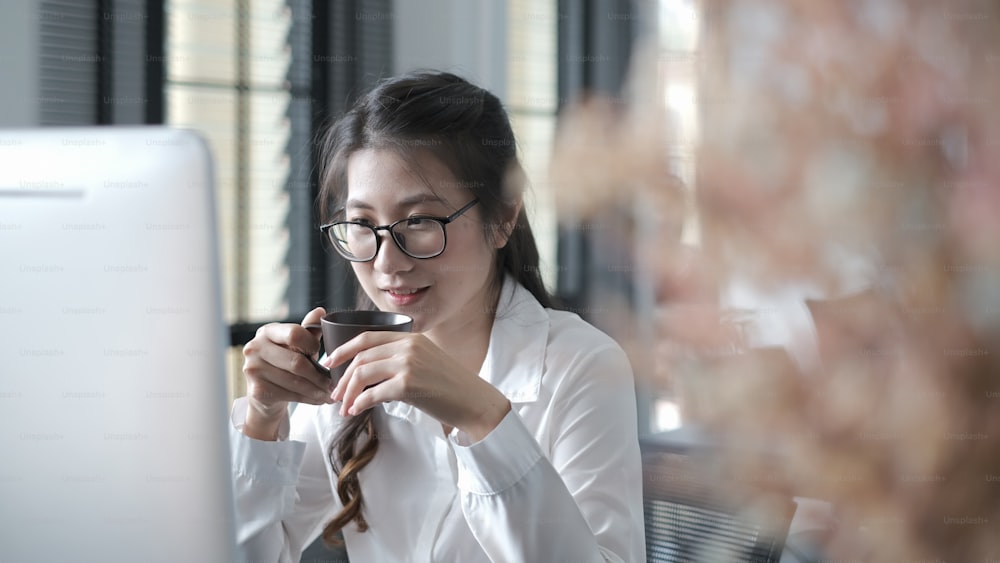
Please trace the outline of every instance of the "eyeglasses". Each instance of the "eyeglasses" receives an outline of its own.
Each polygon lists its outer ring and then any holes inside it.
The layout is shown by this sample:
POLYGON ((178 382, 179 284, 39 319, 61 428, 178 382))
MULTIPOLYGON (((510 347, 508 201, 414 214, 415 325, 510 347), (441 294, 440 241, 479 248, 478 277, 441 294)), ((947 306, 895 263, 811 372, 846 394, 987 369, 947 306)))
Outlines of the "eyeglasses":
POLYGON ((448 217, 438 217, 416 216, 404 218, 389 225, 375 226, 364 222, 350 221, 333 222, 320 226, 320 231, 327 237, 339 254, 348 260, 356 262, 365 262, 373 260, 380 249, 381 241, 378 231, 388 231, 398 248, 408 256, 418 259, 428 259, 436 257, 443 253, 447 244, 446 226, 479 202, 478 197, 448 217))

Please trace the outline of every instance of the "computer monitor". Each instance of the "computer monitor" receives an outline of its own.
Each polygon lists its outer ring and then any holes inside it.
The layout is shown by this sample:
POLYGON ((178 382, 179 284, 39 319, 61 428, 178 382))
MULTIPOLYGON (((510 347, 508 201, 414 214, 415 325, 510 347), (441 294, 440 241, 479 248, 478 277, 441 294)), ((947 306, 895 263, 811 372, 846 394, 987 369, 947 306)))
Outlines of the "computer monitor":
POLYGON ((0 460, 0 561, 232 561, 234 540, 224 364, 227 340, 222 316, 211 160, 205 142, 194 132, 155 127, 0 130, 0 460))

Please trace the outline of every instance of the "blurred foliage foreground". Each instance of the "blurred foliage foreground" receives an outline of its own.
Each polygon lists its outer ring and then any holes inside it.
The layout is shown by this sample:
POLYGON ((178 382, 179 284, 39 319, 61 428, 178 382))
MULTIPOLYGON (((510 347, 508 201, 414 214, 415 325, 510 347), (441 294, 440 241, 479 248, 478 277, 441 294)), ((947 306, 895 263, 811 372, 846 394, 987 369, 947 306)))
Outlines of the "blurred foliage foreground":
POLYGON ((1000 2, 749 0, 706 0, 697 63, 698 136, 694 141, 695 179, 685 185, 670 171, 671 117, 662 101, 673 77, 655 53, 636 56, 627 106, 593 99, 575 105, 562 116, 551 172, 560 210, 574 220, 598 221, 608 209, 627 209, 633 218, 627 244, 637 271, 656 287, 656 350, 643 374, 678 393, 685 422, 697 422, 721 436, 778 445, 777 468, 754 486, 829 500, 835 517, 825 548, 830 561, 1000 561, 1000 347, 1000 87, 1000 2), (734 286, 766 294, 791 295, 808 315, 808 324, 790 324, 784 346, 754 347, 749 329, 772 310, 733 311, 718 296, 734 286), (697 219, 697 244, 681 244, 676 223, 697 219))

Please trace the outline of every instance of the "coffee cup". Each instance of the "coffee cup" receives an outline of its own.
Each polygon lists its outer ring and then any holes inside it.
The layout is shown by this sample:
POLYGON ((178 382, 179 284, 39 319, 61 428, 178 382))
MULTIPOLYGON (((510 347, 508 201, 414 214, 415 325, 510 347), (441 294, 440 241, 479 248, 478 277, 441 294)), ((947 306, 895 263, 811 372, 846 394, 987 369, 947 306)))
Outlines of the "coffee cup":
MULTIPOLYGON (((337 348, 363 332, 376 331, 411 332, 413 320, 410 316, 397 313, 373 310, 348 310, 331 312, 322 317, 320 324, 304 325, 308 329, 320 329, 322 346, 327 356, 331 355, 337 348)), ((314 361, 316 366, 324 372, 329 374, 335 381, 340 379, 344 374, 350 362, 345 362, 329 370, 314 361)))

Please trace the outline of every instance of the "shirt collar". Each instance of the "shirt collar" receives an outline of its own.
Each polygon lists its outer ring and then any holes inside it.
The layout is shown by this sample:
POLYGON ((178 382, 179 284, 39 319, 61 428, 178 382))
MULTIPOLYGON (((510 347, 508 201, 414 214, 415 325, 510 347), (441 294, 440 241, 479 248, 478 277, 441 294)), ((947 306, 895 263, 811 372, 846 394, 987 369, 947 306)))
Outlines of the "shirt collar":
MULTIPOLYGON (((542 376, 549 328, 549 318, 547 312, 532 294, 511 276, 507 274, 502 287, 485 360, 479 374, 481 378, 491 383, 512 403, 530 403, 538 399, 542 376)), ((384 411, 393 416, 417 423, 419 410, 411 405, 398 401, 383 403, 384 411)))
POLYGON ((505 279, 491 333, 490 344, 479 376, 491 383, 512 402, 525 403, 537 400, 541 382, 549 328, 549 318, 546 311, 530 292, 509 275, 505 279))

